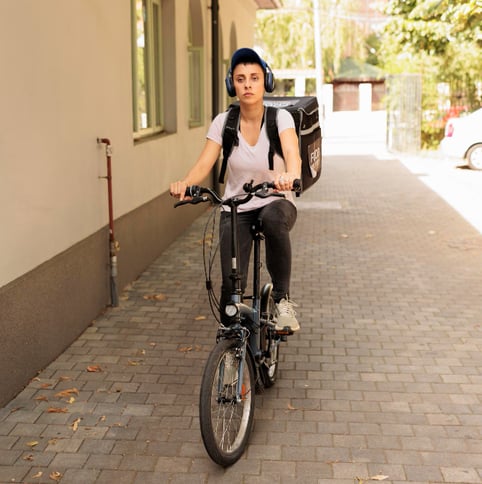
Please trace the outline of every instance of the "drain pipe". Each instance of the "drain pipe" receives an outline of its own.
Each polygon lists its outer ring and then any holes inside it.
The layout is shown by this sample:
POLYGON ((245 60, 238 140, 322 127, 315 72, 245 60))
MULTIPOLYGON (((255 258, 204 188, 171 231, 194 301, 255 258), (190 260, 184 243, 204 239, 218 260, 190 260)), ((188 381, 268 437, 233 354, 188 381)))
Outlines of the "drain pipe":
POLYGON ((108 194, 109 224, 109 245, 110 267, 110 283, 111 305, 116 308, 119 304, 118 300, 117 283, 117 253, 120 249, 119 243, 115 240, 114 231, 113 203, 112 190, 112 176, 111 161, 112 149, 110 140, 107 138, 97 138, 97 144, 105 144, 105 149, 107 164, 107 175, 99 178, 103 178, 107 180, 108 194))
POLYGON ((211 0, 211 27, 212 49, 212 120, 219 113, 219 93, 220 92, 219 85, 219 4, 218 0, 211 0))
MULTIPOLYGON (((219 0, 211 0, 211 50, 212 68, 211 72, 212 82, 212 105, 211 120, 220 112, 219 101, 220 93, 219 70, 219 9, 219 0)), ((215 190, 219 192, 218 169, 212 170, 212 185, 215 190)))

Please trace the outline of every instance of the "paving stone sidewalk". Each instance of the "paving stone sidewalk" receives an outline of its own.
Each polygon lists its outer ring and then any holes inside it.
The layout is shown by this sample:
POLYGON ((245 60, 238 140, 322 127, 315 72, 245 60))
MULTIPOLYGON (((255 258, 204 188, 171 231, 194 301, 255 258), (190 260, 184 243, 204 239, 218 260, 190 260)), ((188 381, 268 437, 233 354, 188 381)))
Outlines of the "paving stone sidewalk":
POLYGON ((362 155, 326 155, 322 180, 299 200, 299 218, 293 233, 294 257, 292 296, 297 303, 302 329, 281 348, 281 363, 278 384, 257 398, 255 429, 245 456, 228 470, 211 463, 202 445, 198 420, 198 393, 204 363, 213 344, 216 327, 208 307, 204 286, 200 242, 206 217, 202 217, 122 294, 120 307, 107 310, 66 351, 0 412, 0 483, 218 483, 314 483, 357 484, 380 481, 394 483, 482 483, 482 235, 397 159, 362 155))

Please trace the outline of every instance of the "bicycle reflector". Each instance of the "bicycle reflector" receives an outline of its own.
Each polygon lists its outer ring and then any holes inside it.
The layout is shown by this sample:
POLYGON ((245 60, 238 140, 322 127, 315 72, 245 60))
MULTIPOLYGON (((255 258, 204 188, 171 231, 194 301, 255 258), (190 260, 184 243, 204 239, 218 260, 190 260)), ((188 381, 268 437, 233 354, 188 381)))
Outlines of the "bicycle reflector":
POLYGON ((225 313, 228 317, 232 317, 236 316, 238 312, 238 308, 236 304, 232 303, 228 303, 225 307, 225 313))

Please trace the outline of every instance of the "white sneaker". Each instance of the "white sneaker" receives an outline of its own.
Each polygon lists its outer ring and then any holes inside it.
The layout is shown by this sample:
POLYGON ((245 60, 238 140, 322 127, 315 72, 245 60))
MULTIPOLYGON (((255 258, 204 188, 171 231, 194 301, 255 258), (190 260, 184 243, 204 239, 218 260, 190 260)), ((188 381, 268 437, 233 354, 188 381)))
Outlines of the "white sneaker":
POLYGON ((287 299, 283 298, 276 305, 275 318, 276 322, 275 329, 281 331, 287 327, 289 327, 293 332, 298 331, 300 327, 299 323, 296 318, 296 313, 294 309, 295 303, 287 299))

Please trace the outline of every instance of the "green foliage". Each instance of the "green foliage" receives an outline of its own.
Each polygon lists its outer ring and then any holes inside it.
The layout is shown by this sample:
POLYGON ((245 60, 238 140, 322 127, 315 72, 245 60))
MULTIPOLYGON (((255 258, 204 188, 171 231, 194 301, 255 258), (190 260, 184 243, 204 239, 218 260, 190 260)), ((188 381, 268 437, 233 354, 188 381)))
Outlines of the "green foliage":
POLYGON ((482 3, 478 0, 389 0, 386 9, 389 19, 383 31, 381 52, 382 68, 389 73, 420 73, 423 79, 422 100, 422 147, 427 148, 437 147, 443 136, 443 132, 449 109, 455 107, 464 110, 473 110, 481 105, 482 71, 482 3))
MULTIPOLYGON (((264 51, 265 57, 272 67, 280 69, 307 69, 315 67, 314 25, 313 0, 283 0, 284 8, 279 10, 258 10, 255 41, 264 51)), ((357 21, 357 14, 362 0, 319 0, 320 13, 322 58, 324 78, 325 82, 331 82, 340 69, 343 60, 349 51, 350 57, 364 63, 370 50, 371 61, 376 61, 375 50, 376 40, 373 36, 369 45, 365 40, 367 33, 362 23, 357 21)))
POLYGON ((268 63, 277 68, 284 69, 288 68, 292 69, 313 68, 314 64, 314 43, 313 18, 311 6, 311 0, 303 0, 299 1, 285 1, 284 5, 293 7, 285 10, 258 10, 255 43, 263 48, 265 57, 268 63))

